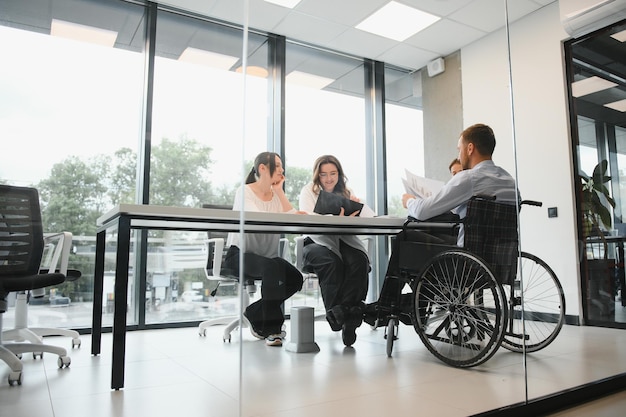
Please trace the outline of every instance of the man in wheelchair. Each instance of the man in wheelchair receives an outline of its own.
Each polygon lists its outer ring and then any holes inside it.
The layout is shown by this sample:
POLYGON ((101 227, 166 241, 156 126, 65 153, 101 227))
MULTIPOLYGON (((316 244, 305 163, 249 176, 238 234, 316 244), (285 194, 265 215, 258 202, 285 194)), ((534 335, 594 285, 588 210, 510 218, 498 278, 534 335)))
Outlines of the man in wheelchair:
MULTIPOLYGON (((519 197, 514 178, 504 169, 495 165, 492 156, 496 144, 495 135, 489 126, 482 124, 476 124, 469 127, 462 132, 458 141, 459 158, 463 169, 449 180, 438 193, 424 199, 406 193, 402 197, 403 205, 408 211, 409 220, 426 221, 432 222, 439 220, 449 223, 449 227, 437 227, 427 230, 414 230, 406 229, 394 238, 393 244, 385 281, 378 301, 366 307, 364 320, 371 325, 376 326, 385 325, 381 321, 380 306, 396 304, 399 320, 406 324, 412 324, 411 313, 413 306, 412 294, 401 294, 404 281, 392 278, 400 277, 404 269, 411 269, 411 264, 420 265, 438 253, 454 245, 471 250, 465 242, 465 226, 462 220, 466 217, 468 202, 476 196, 486 196, 498 202, 510 204, 513 211, 501 214, 509 217, 514 216, 515 204, 519 197), (450 221, 450 214, 458 216, 459 222, 450 221)), ((497 243, 488 249, 496 252, 500 250, 513 251, 511 245, 505 249, 497 248, 497 243)), ((483 244, 482 240, 488 240, 484 236, 475 238, 477 244, 483 244)), ((516 235, 515 224, 516 220, 512 218, 513 231, 516 235)), ((492 213, 484 213, 483 216, 492 216, 492 213)))

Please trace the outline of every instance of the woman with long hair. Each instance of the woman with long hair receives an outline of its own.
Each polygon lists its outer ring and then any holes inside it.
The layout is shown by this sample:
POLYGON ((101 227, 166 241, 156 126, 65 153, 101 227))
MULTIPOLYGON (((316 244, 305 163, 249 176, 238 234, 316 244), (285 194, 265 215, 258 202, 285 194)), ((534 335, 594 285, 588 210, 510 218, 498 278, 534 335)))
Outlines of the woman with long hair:
MULTIPOLYGON (((326 318, 332 330, 342 332, 343 343, 350 347, 356 340, 356 330, 362 323, 364 301, 367 296, 370 265, 367 249, 360 237, 353 235, 308 235, 304 242, 303 257, 304 267, 314 272, 318 277, 326 312, 326 318)), ((321 191, 333 193, 355 201, 360 201, 347 186, 347 178, 338 159, 332 155, 322 155, 314 163, 312 181, 301 190, 299 201, 299 209, 312 215, 321 191)), ((366 204, 359 212, 345 213, 343 207, 338 215, 359 215, 363 217, 372 217, 376 214, 366 204)))
MULTIPOLYGON (((250 331, 255 337, 266 340, 269 346, 281 346, 286 333, 283 331, 284 315, 282 308, 283 302, 302 288, 303 277, 296 267, 280 256, 278 252, 280 235, 276 234, 246 233, 242 235, 238 233, 229 233, 227 245, 229 246, 224 265, 239 274, 239 261, 241 247, 245 248, 243 255, 243 272, 246 277, 253 277, 261 280, 261 297, 246 308, 243 314, 250 324, 250 331)), ((287 199, 283 189, 285 178, 281 159, 278 154, 271 152, 261 152, 255 159, 254 164, 246 180, 246 184, 237 190, 232 210, 284 213, 298 213, 287 199)))

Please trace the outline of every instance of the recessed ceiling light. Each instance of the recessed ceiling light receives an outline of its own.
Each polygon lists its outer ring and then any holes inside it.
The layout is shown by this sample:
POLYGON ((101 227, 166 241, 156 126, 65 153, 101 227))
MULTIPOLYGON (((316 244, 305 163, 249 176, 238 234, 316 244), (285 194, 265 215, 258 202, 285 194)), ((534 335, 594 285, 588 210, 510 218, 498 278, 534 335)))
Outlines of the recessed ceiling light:
MULTIPOLYGON (((268 74, 268 70, 262 67, 258 66, 247 66, 246 69, 246 74, 249 75, 258 77, 263 78, 267 78, 269 73, 268 74)), ((243 73, 243 67, 241 66, 237 68, 236 68, 235 72, 239 73, 243 73)))
POLYGON ((624 30, 611 35, 612 39, 613 38, 620 42, 626 42, 626 30, 624 30))
POLYGON ((316 89, 322 89, 330 84, 335 80, 328 78, 319 76, 308 73, 297 71, 293 71, 286 76, 286 83, 298 84, 299 85, 316 89))
POLYGON ((200 64, 219 69, 230 70, 234 64, 238 62, 239 58, 217 53, 191 47, 187 47, 180 56, 179 60, 196 64, 200 64))
POLYGON ((626 112, 626 99, 621 100, 610 103, 605 104, 604 106, 620 112, 626 112))
POLYGON ((284 7, 289 8, 293 8, 302 0, 265 0, 266 2, 278 5, 284 7))
POLYGON ((55 36, 92 43, 105 46, 113 47, 116 41, 118 33, 117 32, 79 24, 56 19, 52 19, 50 35, 55 36))
POLYGON ((441 18, 394 1, 391 1, 376 12, 357 25, 356 28, 365 31, 401 42, 439 20, 441 18))
POLYGON ((617 85, 616 83, 612 82, 596 76, 594 76, 572 83, 572 95, 575 97, 579 97, 583 96, 600 91, 611 88, 617 85))

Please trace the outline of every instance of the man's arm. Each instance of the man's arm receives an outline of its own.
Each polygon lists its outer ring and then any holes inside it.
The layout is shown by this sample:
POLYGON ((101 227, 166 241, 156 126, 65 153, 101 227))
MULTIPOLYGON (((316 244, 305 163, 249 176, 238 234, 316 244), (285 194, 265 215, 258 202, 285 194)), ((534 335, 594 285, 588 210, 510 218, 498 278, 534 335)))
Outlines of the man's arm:
POLYGON ((434 195, 424 199, 408 194, 403 194, 403 205, 408 209, 408 215, 419 220, 426 220, 450 211, 454 208, 468 201, 472 196, 472 187, 470 175, 469 171, 462 171, 455 176, 434 195))

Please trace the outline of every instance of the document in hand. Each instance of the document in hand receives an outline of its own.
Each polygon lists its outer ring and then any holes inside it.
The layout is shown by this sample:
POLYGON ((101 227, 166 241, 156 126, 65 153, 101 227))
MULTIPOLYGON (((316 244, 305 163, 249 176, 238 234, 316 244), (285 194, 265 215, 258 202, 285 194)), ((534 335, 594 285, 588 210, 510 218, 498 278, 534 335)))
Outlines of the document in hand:
POLYGON ((356 202, 337 194, 327 192, 320 189, 320 193, 313 211, 319 214, 328 214, 339 215, 342 206, 344 209, 344 214, 348 216, 356 211, 359 211, 358 216, 360 215, 360 211, 364 205, 361 203, 356 202))
POLYGON ((426 198, 437 193, 443 186, 444 182, 423 177, 416 175, 405 169, 406 179, 402 179, 406 192, 421 198, 426 198))

